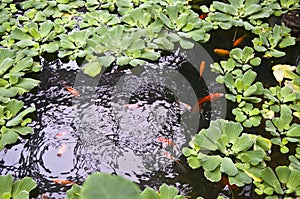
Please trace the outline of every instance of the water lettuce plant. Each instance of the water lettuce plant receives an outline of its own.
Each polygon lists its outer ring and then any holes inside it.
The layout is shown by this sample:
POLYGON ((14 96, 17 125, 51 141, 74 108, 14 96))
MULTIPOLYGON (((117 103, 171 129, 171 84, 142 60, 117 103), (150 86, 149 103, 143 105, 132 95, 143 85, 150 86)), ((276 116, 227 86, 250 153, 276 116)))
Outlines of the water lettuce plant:
POLYGON ((298 170, 293 169, 286 166, 279 166, 275 168, 275 172, 269 167, 264 168, 260 174, 260 178, 263 180, 260 182, 253 182, 256 186, 255 192, 261 195, 263 194, 268 195, 264 198, 269 199, 277 198, 275 199, 283 198, 287 199, 290 198, 294 198, 298 196, 300 196, 300 180, 299 182, 300 175, 300 171, 298 170))
POLYGON ((271 141, 260 136, 244 133, 243 132, 243 128, 241 124, 221 119, 211 122, 208 129, 203 129, 197 134, 193 138, 190 144, 190 148, 184 148, 183 153, 187 158, 189 165, 194 169, 202 167, 204 170, 204 174, 206 178, 213 182, 217 182, 221 180, 222 174, 227 174, 230 185, 234 184, 238 186, 243 186, 252 182, 252 172, 263 169, 266 165, 265 160, 270 160, 266 152, 271 149, 271 141))
POLYGON ((159 187, 159 192, 156 191, 148 186, 144 191, 141 192, 137 185, 130 181, 119 176, 114 176, 109 174, 99 173, 93 173, 87 177, 85 181, 82 186, 77 185, 73 185, 71 189, 67 191, 67 199, 92 199, 96 198, 107 199, 111 199, 112 197, 115 199, 151 199, 149 198, 158 199, 184 199, 184 196, 178 194, 179 191, 175 187, 164 184, 159 187))
POLYGON ((35 181, 32 179, 28 177, 25 177, 21 179, 14 181, 12 175, 8 174, 9 175, 1 176, 0 177, 0 188, 1 186, 0 193, 0 198, 7 199, 29 199, 29 194, 36 186, 37 185, 35 181))

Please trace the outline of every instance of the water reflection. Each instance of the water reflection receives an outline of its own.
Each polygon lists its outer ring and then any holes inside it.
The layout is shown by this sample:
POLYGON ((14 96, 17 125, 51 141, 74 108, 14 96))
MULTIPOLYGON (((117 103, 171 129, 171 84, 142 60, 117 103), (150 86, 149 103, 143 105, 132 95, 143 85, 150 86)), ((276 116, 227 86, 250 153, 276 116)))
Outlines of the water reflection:
POLYGON ((191 112, 187 105, 193 106, 197 99, 186 94, 189 89, 196 89, 197 97, 208 95, 208 90, 203 80, 198 82, 198 74, 196 79, 190 78, 192 87, 184 82, 178 81, 169 81, 177 74, 172 72, 179 67, 181 60, 174 68, 170 67, 166 74, 164 69, 158 79, 157 69, 149 65, 138 71, 109 73, 102 76, 96 88, 86 85, 76 87, 81 97, 74 97, 64 88, 64 84, 72 86, 78 68, 74 62, 63 64, 56 60, 51 62, 43 61, 44 68, 39 77, 42 82, 36 94, 27 94, 23 99, 27 104, 35 103, 37 108, 36 117, 32 125, 34 132, 29 139, 23 139, 20 143, 0 152, 1 162, 1 174, 12 173, 16 178, 29 176, 38 182, 39 194, 46 193, 53 198, 65 198, 65 191, 70 187, 59 185, 52 181, 56 179, 67 179, 76 183, 81 184, 89 173, 97 171, 112 173, 124 176, 138 183, 143 187, 148 186, 157 187, 164 182, 175 185, 184 193, 189 194, 193 188, 181 179, 183 174, 187 176, 188 168, 181 156, 181 147, 185 146, 198 129, 208 125, 211 113, 210 104, 204 105, 201 114, 191 112), (66 148, 62 155, 58 157, 58 152, 64 144, 66 148), (171 140, 173 144, 168 143, 163 140, 171 140), (56 134, 64 132, 61 137, 56 134))

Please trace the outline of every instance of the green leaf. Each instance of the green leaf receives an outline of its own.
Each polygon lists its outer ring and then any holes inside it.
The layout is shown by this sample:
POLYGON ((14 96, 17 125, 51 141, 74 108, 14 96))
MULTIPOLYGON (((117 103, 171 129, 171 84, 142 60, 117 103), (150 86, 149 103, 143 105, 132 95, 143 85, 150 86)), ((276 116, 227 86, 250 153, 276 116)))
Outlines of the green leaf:
POLYGON ((66 199, 80 199, 80 195, 81 187, 79 185, 75 184, 74 184, 71 189, 68 190, 66 194, 66 199))
MULTIPOLYGON (((12 175, 10 174, 4 176, 0 176, 0 187, 1 187, 0 191, 0 195, 1 199, 2 199, 2 196, 6 193, 11 193, 12 189, 13 181, 12 175)), ((5 199, 4 197, 3 199, 5 199)))
POLYGON ((300 171, 298 170, 296 170, 292 169, 291 171, 286 185, 288 186, 286 187, 297 189, 299 189, 300 185, 300 180, 299 182, 300 176, 300 171))
MULTIPOLYGON (((20 197, 21 199, 21 195, 23 195, 25 194, 21 192, 27 191, 29 197, 29 192, 34 189, 37 185, 35 181, 31 178, 29 177, 25 177, 21 179, 16 181, 13 186, 13 188, 12 197, 15 198, 20 197)), ((27 198, 29 198, 28 196, 27 198)))
POLYGON ((235 176, 238 172, 237 168, 236 167, 231 159, 227 157, 224 157, 222 161, 220 170, 225 173, 229 176, 235 176))
POLYGON ((82 69, 84 73, 88 74, 89 76, 94 77, 98 75, 99 74, 100 74, 102 67, 103 66, 98 63, 100 62, 95 61, 91 61, 93 62, 90 62, 84 65, 82 69))
POLYGON ((231 143, 235 143, 239 136, 243 130, 243 128, 241 124, 240 123, 230 122, 232 121, 225 123, 223 132, 229 137, 229 142, 231 143))
POLYGON ((29 35, 23 32, 20 28, 16 27, 11 33, 11 37, 14 39, 20 40, 21 41, 25 41, 23 40, 27 41, 31 41, 32 39, 33 38, 29 35))
POLYGON ((201 166, 201 162, 200 161, 197 157, 191 156, 187 158, 187 161, 189 165, 192 169, 196 169, 200 167, 201 166))
POLYGON ((212 182, 217 182, 221 180, 221 172, 219 167, 213 171, 204 171, 204 174, 206 178, 212 182))
POLYGON ((283 194, 283 191, 280 185, 280 183, 272 169, 269 167, 267 167, 263 169, 261 173, 261 177, 263 180, 264 181, 269 185, 274 188, 277 193, 279 194, 283 194))
POLYGON ((3 60, 2 61, 0 64, 0 75, 3 75, 13 64, 14 60, 12 58, 8 57, 3 60))
POLYGON ((235 142, 234 141, 231 149, 236 153, 240 153, 239 152, 248 150, 253 144, 254 142, 255 141, 251 139, 248 134, 243 134, 242 136, 238 138, 235 142))
POLYGON ((291 173, 289 168, 286 166, 280 166, 276 167, 275 171, 277 175, 280 182, 284 184, 286 184, 289 178, 290 174, 291 173))
POLYGON ((167 184, 163 184, 162 187, 161 185, 159 189, 160 193, 160 197, 164 199, 173 199, 178 193, 179 192, 175 187, 166 185, 167 184))
POLYGON ((160 199, 160 197, 158 193, 153 189, 149 187, 147 187, 141 194, 142 198, 145 199, 160 199))
POLYGON ((295 125, 290 129, 287 131, 286 135, 290 137, 300 137, 300 125, 296 125, 298 124, 295 125))
POLYGON ((96 199, 94 198, 109 199, 113 198, 116 199, 122 199, 126 198, 135 199, 141 199, 139 188, 132 182, 119 176, 113 176, 109 174, 100 173, 96 172, 98 173, 94 173, 87 177, 87 178, 83 184, 81 194, 80 198, 81 197, 87 199, 96 199))
POLYGON ((220 156, 216 155, 212 156, 207 156, 201 159, 201 162, 204 170, 207 171, 212 171, 216 169, 221 163, 222 162, 222 158, 220 156))

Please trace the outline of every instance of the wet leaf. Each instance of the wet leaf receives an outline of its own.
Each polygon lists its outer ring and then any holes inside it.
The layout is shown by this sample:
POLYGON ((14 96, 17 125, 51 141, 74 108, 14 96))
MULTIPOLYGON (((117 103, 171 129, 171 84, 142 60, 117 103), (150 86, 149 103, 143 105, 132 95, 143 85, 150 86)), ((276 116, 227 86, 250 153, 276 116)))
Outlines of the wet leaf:
POLYGON ((219 182, 221 179, 221 173, 220 168, 215 169, 217 170, 211 171, 204 171, 204 174, 206 178, 212 182, 219 182))
POLYGON ((235 176, 238 172, 237 168, 236 167, 231 159, 227 157, 224 157, 222 161, 220 169, 222 173, 223 172, 225 173, 229 176, 235 176))
POLYGON ((98 172, 88 176, 84 183, 83 183, 80 197, 87 199, 93 199, 97 198, 106 199, 111 199, 112 197, 115 199, 122 199, 126 198, 137 199, 141 199, 139 188, 132 182, 119 176, 113 176, 109 174, 99 173, 98 172))
POLYGON ((221 163, 222 162, 222 158, 220 156, 216 155, 217 156, 207 156, 201 159, 202 166, 205 171, 212 171, 216 169, 221 163))
POLYGON ((277 166, 275 170, 279 180, 281 183, 286 184, 289 178, 290 174, 291 173, 289 168, 286 166, 277 166))
POLYGON ((84 73, 88 74, 89 76, 94 77, 98 75, 99 74, 100 74, 102 68, 102 64, 101 66, 97 61, 93 61, 91 62, 90 62, 84 65, 82 69, 84 73))
POLYGON ((254 142, 247 134, 243 134, 241 137, 237 138, 237 140, 233 142, 232 149, 235 153, 239 153, 239 152, 248 150, 253 144, 254 142))
POLYGON ((187 161, 189 165, 192 169, 196 169, 200 167, 201 166, 201 162, 200 161, 197 157, 191 156, 187 158, 187 161))

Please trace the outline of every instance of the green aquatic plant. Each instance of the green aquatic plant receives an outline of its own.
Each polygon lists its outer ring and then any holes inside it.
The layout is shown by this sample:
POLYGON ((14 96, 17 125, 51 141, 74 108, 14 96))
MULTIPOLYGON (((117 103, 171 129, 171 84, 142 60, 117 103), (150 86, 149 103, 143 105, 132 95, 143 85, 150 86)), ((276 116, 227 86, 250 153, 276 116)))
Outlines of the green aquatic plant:
POLYGON ((284 52, 280 50, 289 46, 295 45, 295 38, 291 36, 290 32, 292 31, 288 28, 282 25, 283 26, 276 25, 273 27, 269 26, 269 24, 265 23, 256 27, 251 31, 255 34, 259 36, 258 37, 253 39, 252 42, 256 51, 265 53, 264 56, 267 57, 281 57, 285 55, 285 52, 284 52))
POLYGON ((300 171, 298 170, 292 169, 286 166, 280 166, 276 167, 275 172, 269 167, 264 168, 259 175, 262 180, 261 182, 253 182, 256 186, 255 192, 259 194, 260 195, 264 194, 266 199, 276 199, 283 198, 287 199, 289 198, 293 198, 296 196, 300 196, 300 180, 299 182, 300 175, 300 171))
POLYGON ((71 189, 67 191, 67 199, 92 199, 96 198, 107 199, 111 199, 112 197, 115 199, 151 199, 149 198, 158 199, 184 199, 184 196, 178 195, 179 191, 173 186, 169 186, 165 184, 161 185, 158 192, 148 186, 144 191, 141 192, 137 185, 130 181, 119 176, 113 176, 109 174, 99 173, 94 173, 89 175, 85 181, 82 186, 77 185, 73 185, 71 189))
POLYGON ((3 199, 29 199, 29 194, 36 186, 36 182, 32 179, 28 177, 27 177, 14 181, 12 175, 8 174, 9 175, 1 176, 0 177, 0 188, 1 186, 0 193, 0 198, 3 199))
POLYGON ((216 29, 219 27, 226 30, 236 26, 239 27, 243 27, 247 30, 253 29, 255 25, 259 23, 260 19, 264 18, 268 18, 273 12, 270 6, 262 4, 263 1, 257 0, 239 0, 237 1, 233 0, 229 0, 228 3, 217 1, 213 1, 209 8, 203 5, 199 8, 205 13, 209 13, 205 20, 211 22, 214 28, 216 29))
POLYGON ((204 170, 204 174, 206 178, 213 182, 217 182, 221 180, 222 174, 227 174, 230 185, 234 184, 238 186, 243 186, 252 182, 252 172, 263 169, 266 165, 265 160, 269 160, 266 151, 270 150, 271 146, 271 141, 260 136, 244 133, 243 133, 243 128, 241 124, 221 119, 219 119, 211 122, 208 129, 203 129, 197 134, 193 138, 190 144, 190 148, 184 148, 183 153, 187 158, 190 167, 195 169, 202 167, 204 170))
POLYGON ((26 126, 27 124, 31 122, 31 118, 25 118, 26 115, 35 111, 34 105, 30 106, 32 107, 23 108, 24 104, 22 101, 17 100, 13 98, 26 92, 28 92, 39 84, 39 81, 31 78, 25 77, 26 73, 31 72, 37 72, 40 70, 40 66, 34 62, 30 56, 26 56, 23 51, 16 52, 8 49, 2 48, 0 51, 0 119, 0 150, 4 148, 6 145, 15 143, 18 139, 20 135, 26 135, 32 132, 31 128, 26 126))

